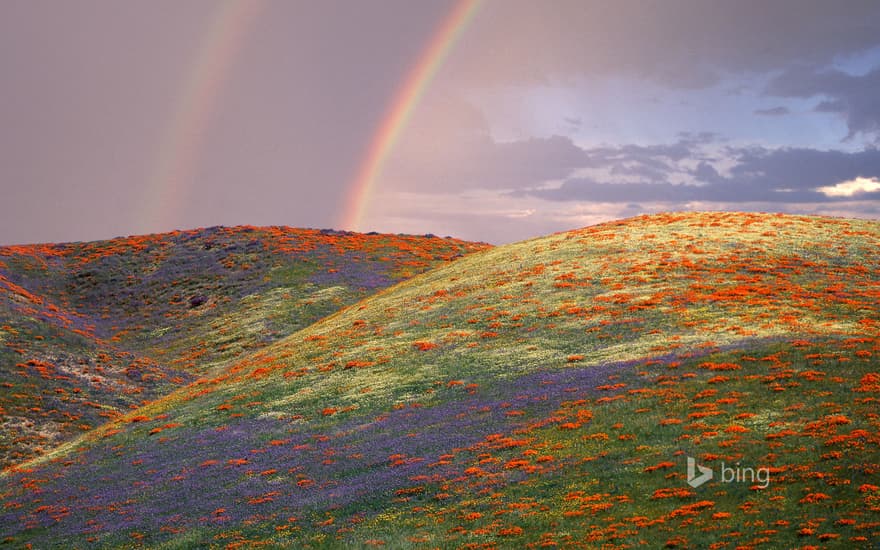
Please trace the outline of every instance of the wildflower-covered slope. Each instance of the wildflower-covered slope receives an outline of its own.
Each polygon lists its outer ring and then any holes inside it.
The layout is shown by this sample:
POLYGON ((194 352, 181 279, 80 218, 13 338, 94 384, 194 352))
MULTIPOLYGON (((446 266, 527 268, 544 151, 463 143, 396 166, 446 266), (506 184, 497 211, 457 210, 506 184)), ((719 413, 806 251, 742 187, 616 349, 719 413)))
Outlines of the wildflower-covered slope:
POLYGON ((188 382, 248 352, 252 352, 382 288, 484 245, 431 237, 377 235, 285 228, 214 228, 85 243, 0 247, 0 461, 0 465, 22 460, 188 382))
POLYGON ((878 300, 880 296, 880 225, 867 221, 743 214, 685 214, 641 217, 478 252, 385 290, 104 426, 40 460, 6 473, 0 482, 3 533, 12 544, 189 547, 386 545, 392 547, 538 546, 627 547, 637 545, 728 548, 758 546, 789 547, 825 544, 865 547, 880 540, 880 460, 878 300), (721 464, 768 469, 769 483, 709 481, 696 489, 686 483, 686 457, 717 469, 721 464))

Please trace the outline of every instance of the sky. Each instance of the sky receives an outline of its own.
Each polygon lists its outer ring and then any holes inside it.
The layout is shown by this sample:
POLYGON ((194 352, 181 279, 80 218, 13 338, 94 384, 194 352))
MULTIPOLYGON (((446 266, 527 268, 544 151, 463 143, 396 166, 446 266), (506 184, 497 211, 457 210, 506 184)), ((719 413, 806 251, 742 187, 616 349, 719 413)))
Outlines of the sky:
POLYGON ((839 0, 638 0, 418 0, 187 0, 78 0, 3 0, 0 13, 0 244, 80 241, 218 225, 274 225, 439 235, 500 244, 644 213, 690 210, 761 211, 880 218, 880 3, 839 0))

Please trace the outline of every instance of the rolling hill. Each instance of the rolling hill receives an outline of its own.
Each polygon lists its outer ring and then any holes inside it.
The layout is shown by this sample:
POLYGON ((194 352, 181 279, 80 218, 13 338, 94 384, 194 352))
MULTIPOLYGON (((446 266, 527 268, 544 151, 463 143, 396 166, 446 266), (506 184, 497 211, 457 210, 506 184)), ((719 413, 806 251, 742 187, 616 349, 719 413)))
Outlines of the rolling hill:
POLYGON ((375 291, 484 245, 428 236, 376 235, 279 227, 212 228, 86 243, 1 247, 0 252, 0 391, 0 466, 21 461, 191 381, 195 378, 307 326, 318 319, 375 291))
POLYGON ((880 542, 880 319, 880 224, 870 221, 760 214, 690 213, 645 216, 478 251, 401 282, 229 363, 202 370, 198 357, 183 370, 199 378, 27 463, 8 469, 0 479, 0 540, 14 547, 269 547, 514 548, 542 546, 624 548, 642 545, 674 548, 869 547, 880 542))

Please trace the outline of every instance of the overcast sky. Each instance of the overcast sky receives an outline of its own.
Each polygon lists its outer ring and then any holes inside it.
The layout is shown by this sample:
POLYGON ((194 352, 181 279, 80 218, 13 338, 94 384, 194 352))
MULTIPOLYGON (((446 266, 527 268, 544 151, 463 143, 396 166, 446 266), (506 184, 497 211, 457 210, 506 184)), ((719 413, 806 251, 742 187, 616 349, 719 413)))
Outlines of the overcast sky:
MULTIPOLYGON (((365 207, 359 230, 437 234, 501 243, 647 212, 699 209, 797 212, 880 218, 880 3, 873 1, 560 1, 483 0, 426 89, 382 167, 365 207)), ((0 9, 0 244, 85 240, 203 226, 247 224, 329 228, 341 225, 346 199, 392 101, 457 3, 431 0, 249 1, 227 4, 219 0, 79 1, 3 0, 0 9)))

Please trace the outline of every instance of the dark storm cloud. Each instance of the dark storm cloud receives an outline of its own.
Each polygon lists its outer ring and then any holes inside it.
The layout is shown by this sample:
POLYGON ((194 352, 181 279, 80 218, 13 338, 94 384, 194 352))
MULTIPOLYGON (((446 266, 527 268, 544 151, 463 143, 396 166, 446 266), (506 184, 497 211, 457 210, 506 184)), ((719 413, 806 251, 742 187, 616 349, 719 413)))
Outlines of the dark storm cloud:
POLYGON ((860 134, 877 136, 880 126, 880 68, 876 68, 864 75, 852 75, 836 70, 828 70, 818 71, 800 67, 787 71, 770 82, 765 93, 769 95, 793 98, 808 98, 817 97, 822 100, 815 107, 815 111, 839 114, 846 120, 849 132, 848 139, 860 134))
POLYGON ((558 0, 551 3, 510 0, 486 6, 473 37, 465 37, 466 43, 475 46, 461 65, 473 81, 496 80, 546 82, 578 76, 620 74, 652 79, 672 87, 697 88, 708 86, 731 74, 760 73, 785 69, 797 63, 815 67, 827 66, 836 58, 867 50, 876 45, 880 29, 880 4, 874 1, 776 0, 743 0, 734 2, 719 0, 626 0, 611 2, 604 0, 558 0))
POLYGON ((771 108, 754 110, 754 114, 761 116, 781 116, 790 114, 790 111, 787 107, 781 106, 771 108))
POLYGON ((851 153, 840 151, 824 151, 790 148, 774 150, 756 147, 731 150, 739 163, 731 171, 731 176, 726 180, 732 184, 739 182, 752 182, 766 188, 812 189, 817 187, 831 185, 858 177, 880 177, 880 150, 872 149, 851 153))

